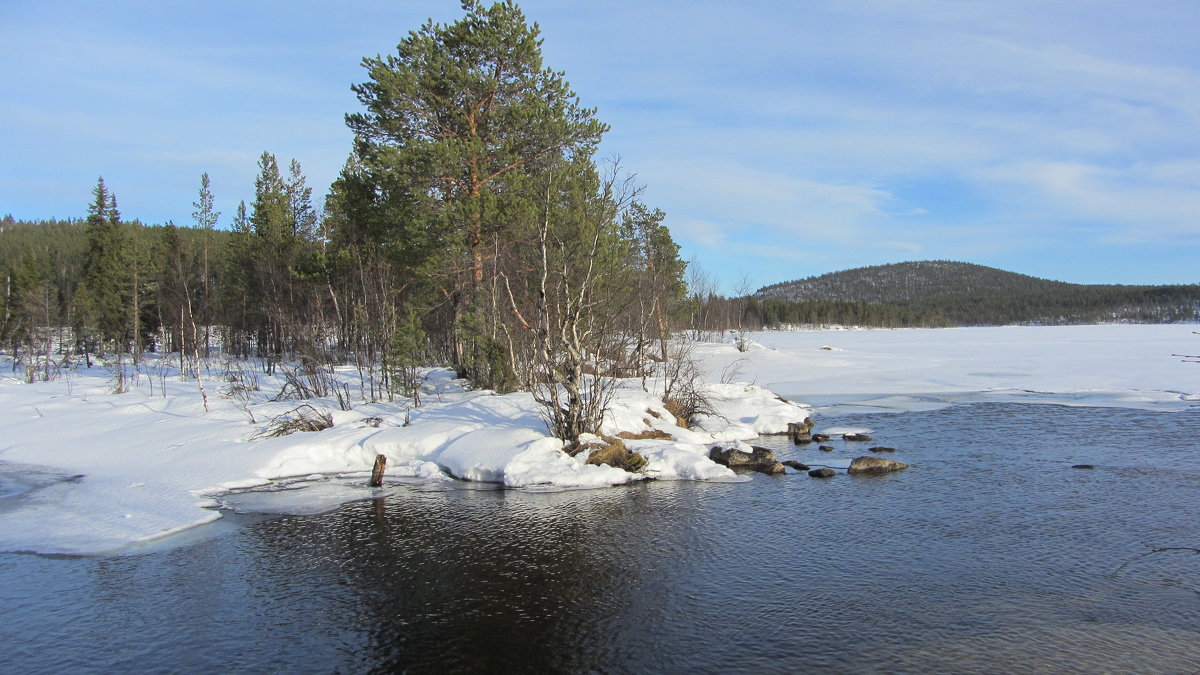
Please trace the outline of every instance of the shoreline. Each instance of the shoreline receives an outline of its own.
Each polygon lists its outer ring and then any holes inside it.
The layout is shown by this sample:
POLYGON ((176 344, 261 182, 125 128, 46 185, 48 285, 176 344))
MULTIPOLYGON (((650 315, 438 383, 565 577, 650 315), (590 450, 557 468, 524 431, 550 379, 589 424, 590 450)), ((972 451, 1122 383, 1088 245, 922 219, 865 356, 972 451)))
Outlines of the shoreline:
MULTIPOLYGON (((547 436, 536 405, 528 395, 461 391, 444 371, 433 371, 424 408, 411 408, 403 404, 359 404, 344 412, 330 399, 307 402, 328 411, 336 424, 326 431, 247 441, 259 429, 232 400, 213 396, 213 411, 204 413, 194 384, 170 376, 154 383, 156 396, 143 387, 122 395, 108 394, 108 372, 98 367, 48 383, 20 384, 10 377, 0 380, 0 421, 8 431, 0 443, 0 464, 40 467, 79 480, 59 481, 0 498, 0 550, 85 555, 112 551, 211 521, 220 494, 280 479, 368 471, 376 454, 387 454, 391 477, 443 480, 450 475, 528 489, 600 487, 639 479, 617 468, 588 465, 561 452, 562 442, 547 436), (371 417, 385 420, 381 428, 369 427, 371 417)), ((750 352, 740 352, 730 344, 696 343, 696 354, 712 379, 739 367, 741 384, 708 383, 709 390, 720 399, 719 413, 693 430, 677 429, 655 395, 642 392, 637 381, 627 382, 605 426, 605 433, 659 429, 670 432, 674 440, 629 440, 627 445, 647 457, 647 476, 685 480, 731 480, 732 472, 707 458, 711 444, 743 445, 763 433, 778 433, 815 412, 819 424, 849 413, 914 411, 972 402, 1015 402, 1178 411, 1200 407, 1196 367, 1161 355, 1193 348, 1192 326, 1116 326, 888 331, 753 334, 750 352), (808 406, 778 400, 774 393, 793 398, 797 381, 826 395, 807 397, 808 406), (1062 393, 1049 393, 1048 383, 1056 383, 1062 393)), ((253 411, 260 422, 295 407, 300 401, 255 401, 253 411)))

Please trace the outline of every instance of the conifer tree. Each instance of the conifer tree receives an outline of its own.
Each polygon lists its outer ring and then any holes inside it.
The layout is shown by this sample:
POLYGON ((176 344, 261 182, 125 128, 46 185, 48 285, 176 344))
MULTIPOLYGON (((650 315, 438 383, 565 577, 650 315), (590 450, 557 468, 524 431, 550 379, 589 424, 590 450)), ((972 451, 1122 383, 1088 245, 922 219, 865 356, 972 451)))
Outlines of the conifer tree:
POLYGON ((258 353, 266 358, 267 372, 273 372, 277 363, 300 344, 306 345, 306 349, 319 351, 323 308, 310 283, 321 277, 316 272, 312 245, 317 232, 317 219, 311 204, 311 192, 297 162, 291 161, 287 180, 282 176, 275 155, 265 151, 261 156, 255 186, 255 195, 248 221, 253 234, 248 249, 251 257, 243 261, 251 268, 247 275, 247 318, 256 336, 258 353))
POLYGON ((308 187, 299 162, 293 158, 289 165, 288 177, 284 185, 284 191, 287 196, 293 232, 294 236, 305 241, 313 241, 317 235, 317 217, 312 205, 312 189, 308 187))
MULTIPOLYGON (((421 263, 411 270, 421 281, 436 286, 451 305, 455 325, 494 336, 496 313, 480 314, 487 303, 480 293, 494 278, 487 261, 514 239, 511 229, 518 220, 532 218, 531 195, 519 189, 530 177, 564 156, 589 156, 608 127, 594 118, 594 110, 583 108, 561 73, 543 67, 538 26, 528 24, 518 7, 510 0, 484 7, 479 1, 467 0, 462 5, 467 15, 451 25, 429 22, 400 41, 396 54, 363 59, 371 80, 353 87, 366 111, 347 116, 347 122, 356 135, 356 152, 378 199, 374 207, 386 212, 389 227, 375 232, 395 248, 418 250, 421 263)), ((454 340, 453 360, 461 366, 468 359, 462 334, 454 340)))
POLYGON ((94 199, 88 210, 86 225, 88 245, 83 271, 86 316, 81 318, 81 326, 85 331, 94 328, 102 340, 123 348, 128 324, 128 276, 126 246, 114 195, 110 193, 101 177, 93 191, 94 199))
POLYGON ((255 329, 251 317, 251 297, 252 277, 256 274, 253 244, 253 231, 245 200, 240 201, 231 224, 232 231, 226 240, 221 255, 222 265, 221 284, 218 296, 221 309, 221 323, 227 332, 223 342, 227 351, 242 357, 251 356, 251 335, 255 329))
MULTIPOLYGON (((601 175, 592 156, 607 126, 595 119, 595 110, 582 107, 562 73, 543 67, 538 26, 528 24, 514 2, 505 0, 487 6, 476 0, 464 1, 465 16, 450 25, 429 22, 400 41, 395 54, 364 59, 370 80, 353 87, 365 109, 346 118, 355 135, 354 153, 333 188, 325 209, 333 240, 373 254, 378 266, 395 270, 405 292, 379 295, 384 303, 403 302, 414 295, 438 299, 431 312, 425 312, 427 345, 438 348, 475 385, 505 391, 518 384, 533 390, 546 407, 549 427, 565 440, 598 430, 607 401, 609 380, 624 360, 623 333, 637 329, 633 300, 642 281, 655 299, 640 314, 643 328, 651 317, 664 320, 681 271, 676 248, 661 223, 662 213, 626 211, 637 190, 615 170, 601 175)), ((382 317, 411 316, 406 310, 377 311, 382 332, 395 333, 398 322, 382 317)), ((375 307, 357 305, 353 316, 371 315, 375 307)), ((391 350, 405 339, 397 334, 391 350)))
POLYGON ((202 229, 202 275, 201 279, 202 293, 198 312, 199 318, 204 327, 204 351, 206 358, 209 354, 210 334, 212 319, 212 277, 209 258, 213 231, 217 225, 220 214, 214 207, 214 198, 211 191, 209 174, 202 172, 198 201, 193 202, 193 215, 197 228, 202 229))
POLYGON ((3 308, 0 325, 0 335, 10 346, 13 359, 12 367, 16 372, 22 351, 33 347, 33 327, 38 315, 31 306, 30 300, 38 294, 38 289, 44 282, 33 253, 28 247, 21 252, 19 260, 15 266, 5 274, 2 304, 3 308))
POLYGON ((265 151, 260 157, 250 221, 255 236, 251 248, 253 256, 248 262, 254 267, 250 278, 250 314, 256 332, 259 354, 267 357, 267 370, 271 373, 285 352, 285 337, 283 333, 283 316, 288 303, 288 270, 294 239, 294 227, 290 201, 275 156, 265 151))

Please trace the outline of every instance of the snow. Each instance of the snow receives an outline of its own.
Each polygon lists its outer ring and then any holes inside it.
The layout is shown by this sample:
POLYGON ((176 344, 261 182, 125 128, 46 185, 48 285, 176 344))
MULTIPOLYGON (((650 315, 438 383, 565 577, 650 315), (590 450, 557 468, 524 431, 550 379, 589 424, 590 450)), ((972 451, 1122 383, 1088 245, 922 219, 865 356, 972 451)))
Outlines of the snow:
MULTIPOLYGON (((1177 410, 1191 409, 1200 398, 1200 366, 1182 363, 1171 354, 1195 353, 1200 340, 1189 325, 842 331, 752 334, 747 353, 719 341, 694 346, 710 380, 707 392, 716 414, 703 417, 691 430, 678 427, 663 405, 657 382, 623 381, 605 422, 604 433, 662 431, 673 438, 624 441, 648 460, 641 474, 585 463, 586 454, 572 457, 562 451, 562 442, 547 435, 538 405, 529 395, 466 391, 445 371, 431 372, 421 408, 404 401, 357 405, 343 412, 332 399, 306 401, 335 420, 330 430, 259 439, 267 421, 296 408, 302 401, 269 401, 279 384, 266 376, 249 409, 257 423, 233 400, 220 396, 219 372, 213 371, 208 387, 211 411, 204 410, 195 384, 170 375, 165 363, 150 367, 130 393, 111 394, 111 374, 101 366, 46 383, 25 384, 10 376, 0 380, 0 550, 60 554, 98 554, 125 550, 222 517, 220 508, 252 512, 318 513, 381 493, 364 485, 376 454, 388 457, 388 484, 448 484, 461 479, 537 491, 605 487, 643 479, 750 481, 706 458, 712 444, 743 445, 762 433, 776 433, 811 414, 811 407, 778 399, 776 395, 818 405, 818 422, 844 412, 929 409, 966 401, 1005 400, 1177 410)), ((824 432, 870 431, 825 423, 824 432)))
POLYGON ((840 426, 833 426, 829 427, 823 427, 817 430, 817 433, 822 433, 832 437, 850 434, 869 434, 873 433, 872 429, 864 427, 840 426))
POLYGON ((925 410, 961 402, 1015 401, 1170 410, 1185 410, 1200 386, 1200 365, 1182 363, 1177 354, 1195 354, 1200 347, 1197 325, 1014 326, 981 328, 862 330, 752 333, 749 353, 741 354, 722 345, 700 344, 697 351, 716 373, 737 362, 742 378, 753 381, 787 398, 813 404, 820 415, 870 411, 925 410))

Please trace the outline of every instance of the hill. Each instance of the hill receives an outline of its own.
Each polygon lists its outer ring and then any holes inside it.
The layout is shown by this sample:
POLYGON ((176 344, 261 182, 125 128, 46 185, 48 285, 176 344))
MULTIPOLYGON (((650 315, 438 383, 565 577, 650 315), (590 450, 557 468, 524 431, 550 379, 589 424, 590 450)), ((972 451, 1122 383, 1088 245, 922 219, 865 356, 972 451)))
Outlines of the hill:
POLYGON ((841 321, 803 320, 817 318, 819 308, 847 310, 856 307, 867 325, 961 325, 1062 324, 1109 322, 1165 323, 1200 320, 1200 285, 1129 286, 1125 285, 1083 285, 1048 280, 969 263, 946 261, 918 261, 853 269, 767 286, 753 294, 765 326, 781 323, 828 323, 841 321))

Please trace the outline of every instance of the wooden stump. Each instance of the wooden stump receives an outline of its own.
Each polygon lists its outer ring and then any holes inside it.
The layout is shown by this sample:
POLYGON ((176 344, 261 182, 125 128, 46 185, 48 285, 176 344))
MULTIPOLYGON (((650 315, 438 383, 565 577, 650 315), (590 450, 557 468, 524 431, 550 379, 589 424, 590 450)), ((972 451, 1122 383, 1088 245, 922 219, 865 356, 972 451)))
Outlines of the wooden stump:
POLYGON ((377 454, 375 460, 369 485, 369 487, 381 487, 383 483, 383 476, 386 468, 387 460, 386 456, 382 454, 377 454))

